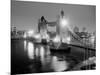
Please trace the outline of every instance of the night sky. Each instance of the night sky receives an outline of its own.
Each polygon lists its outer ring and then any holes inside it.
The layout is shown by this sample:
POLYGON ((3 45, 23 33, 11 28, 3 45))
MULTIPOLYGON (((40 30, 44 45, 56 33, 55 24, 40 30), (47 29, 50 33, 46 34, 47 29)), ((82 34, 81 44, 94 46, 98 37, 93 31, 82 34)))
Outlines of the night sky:
POLYGON ((15 26, 18 28, 16 29, 22 30, 26 30, 35 29, 35 30, 37 29, 38 19, 42 16, 44 16, 47 20, 51 22, 52 21, 56 21, 57 19, 57 15, 59 15, 61 10, 63 9, 66 17, 69 18, 69 22, 72 29, 74 26, 78 26, 80 28, 80 32, 84 26, 85 28, 86 26, 86 30, 89 32, 93 32, 96 31, 96 6, 82 5, 77 5, 63 4, 47 3, 32 2, 18 1, 14 1, 12 0, 11 7, 11 26, 15 26))

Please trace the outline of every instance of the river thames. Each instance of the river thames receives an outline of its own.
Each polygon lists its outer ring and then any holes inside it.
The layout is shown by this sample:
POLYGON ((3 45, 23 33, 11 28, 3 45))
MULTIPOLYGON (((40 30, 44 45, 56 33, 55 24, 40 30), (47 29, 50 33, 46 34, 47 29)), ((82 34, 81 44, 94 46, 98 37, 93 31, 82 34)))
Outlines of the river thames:
POLYGON ((20 74, 35 73, 55 72, 68 71, 69 71, 79 63, 84 60, 91 56, 94 56, 95 54, 95 53, 91 51, 89 52, 87 52, 83 49, 73 47, 72 46, 71 51, 70 53, 62 52, 52 52, 50 51, 50 47, 48 45, 44 45, 39 43, 34 43, 33 41, 25 40, 12 39, 11 42, 11 73, 14 74, 20 74))

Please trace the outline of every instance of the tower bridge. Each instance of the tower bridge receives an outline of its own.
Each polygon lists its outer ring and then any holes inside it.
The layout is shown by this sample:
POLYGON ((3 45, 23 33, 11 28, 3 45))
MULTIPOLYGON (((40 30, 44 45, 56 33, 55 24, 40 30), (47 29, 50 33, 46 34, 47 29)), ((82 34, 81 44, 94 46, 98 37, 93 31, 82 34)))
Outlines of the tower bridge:
POLYGON ((56 21, 50 22, 46 20, 44 16, 43 16, 38 20, 38 31, 42 36, 48 35, 51 36, 50 38, 52 38, 52 36, 55 37, 58 35, 59 37, 61 37, 61 39, 64 38, 66 39, 67 37, 70 37, 71 38, 71 42, 72 44, 81 45, 81 46, 88 46, 89 47, 88 42, 87 41, 84 41, 76 33, 74 33, 74 31, 70 27, 66 27, 67 24, 65 20, 63 20, 66 17, 64 16, 64 11, 62 10, 59 16, 58 16, 56 21), (63 32, 63 30, 61 30, 61 26, 66 26, 62 28, 66 28, 66 30, 67 30, 64 35, 67 34, 67 36, 65 37, 64 36, 61 36, 63 33, 60 32, 63 32), (55 32, 51 30, 50 32, 48 28, 49 25, 51 28, 54 28, 55 27, 55 32), (62 21, 61 21, 62 20, 62 21), (62 24, 62 25, 61 24, 62 24))

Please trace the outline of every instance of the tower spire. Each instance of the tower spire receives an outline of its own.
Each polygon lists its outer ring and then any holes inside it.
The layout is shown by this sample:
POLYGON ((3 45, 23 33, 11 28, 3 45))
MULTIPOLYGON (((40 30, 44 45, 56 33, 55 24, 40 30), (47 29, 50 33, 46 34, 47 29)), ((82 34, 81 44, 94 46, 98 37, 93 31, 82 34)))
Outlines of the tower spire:
POLYGON ((62 19, 64 15, 64 11, 62 10, 61 10, 61 15, 62 19))

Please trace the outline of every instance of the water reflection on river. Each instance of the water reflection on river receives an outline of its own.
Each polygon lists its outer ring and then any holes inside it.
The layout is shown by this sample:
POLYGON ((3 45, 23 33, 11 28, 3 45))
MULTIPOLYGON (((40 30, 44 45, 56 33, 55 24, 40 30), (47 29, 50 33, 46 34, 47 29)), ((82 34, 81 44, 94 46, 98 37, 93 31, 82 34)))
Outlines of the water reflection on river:
MULTIPOLYGON (((42 70, 45 70, 43 69, 48 70, 49 67, 50 69, 51 67, 51 70, 58 71, 62 71, 68 68, 68 64, 65 60, 59 61, 57 56, 50 56, 50 53, 49 46, 44 46, 39 44, 37 45, 33 44, 35 43, 29 42, 28 43, 25 39, 24 43, 24 47, 25 49, 23 50, 26 50, 28 54, 29 59, 35 59, 36 57, 40 57, 40 59, 42 66, 42 70), (47 69, 45 69, 46 67, 47 69), (48 66, 48 67, 47 67, 47 66, 48 66)), ((32 66, 31 65, 31 67, 32 67, 32 66)))
POLYGON ((69 65, 71 64, 70 61, 72 62, 72 60, 64 55, 62 54, 52 54, 50 51, 50 50, 49 46, 42 45, 37 43, 33 43, 32 41, 28 41, 24 40, 25 41, 19 40, 13 40, 12 43, 12 51, 13 49, 12 54, 12 65, 13 63, 12 67, 13 71, 12 69, 12 73, 36 73, 40 72, 38 73, 45 72, 52 72, 57 71, 55 72, 59 71, 63 71, 69 69, 69 65), (30 64, 25 65, 23 64, 23 60, 25 64, 25 62, 28 63, 30 64), (18 64, 17 67, 13 64, 18 64), (26 62, 26 61, 30 61, 28 62, 26 62), (21 59, 22 61, 20 61, 21 59), (20 63, 22 62, 22 64, 20 63), (19 68, 18 66, 19 64, 19 68), (26 58, 28 59, 25 59, 26 58))

